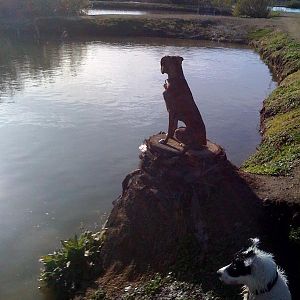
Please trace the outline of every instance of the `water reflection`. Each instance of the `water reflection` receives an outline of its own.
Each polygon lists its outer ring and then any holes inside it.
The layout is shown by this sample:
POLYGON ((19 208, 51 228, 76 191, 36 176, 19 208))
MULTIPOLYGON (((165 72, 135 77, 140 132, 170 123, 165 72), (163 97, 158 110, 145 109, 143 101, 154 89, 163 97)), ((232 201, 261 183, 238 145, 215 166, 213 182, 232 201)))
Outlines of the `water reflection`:
POLYGON ((76 76, 77 69, 80 67, 82 57, 85 56, 86 48, 81 46, 76 47, 76 43, 63 44, 56 41, 50 41, 40 44, 29 42, 12 41, 8 39, 4 39, 1 43, 0 52, 0 100, 4 101, 4 97, 7 99, 12 96, 16 91, 20 91, 29 85, 35 85, 37 86, 43 83, 50 82, 52 77, 61 75, 65 72, 68 72, 74 76, 76 76))
POLYGON ((39 45, 8 41, 1 49, 1 67, 0 142, 0 279, 0 299, 37 299, 43 297, 38 293, 36 280, 39 272, 38 257, 58 247, 60 241, 79 231, 81 227, 93 229, 99 226, 110 208, 112 200, 120 193, 121 183, 125 175, 138 165, 138 147, 144 138, 155 132, 167 129, 167 114, 162 94, 165 77, 160 72, 159 60, 164 54, 181 55, 185 58, 184 65, 186 76, 207 127, 208 137, 225 147, 229 158, 238 164, 254 150, 259 141, 259 135, 257 129, 262 101, 274 86, 267 68, 252 50, 244 48, 230 48, 217 44, 190 41, 165 39, 106 39, 99 41, 70 41, 64 44, 52 41, 39 45))

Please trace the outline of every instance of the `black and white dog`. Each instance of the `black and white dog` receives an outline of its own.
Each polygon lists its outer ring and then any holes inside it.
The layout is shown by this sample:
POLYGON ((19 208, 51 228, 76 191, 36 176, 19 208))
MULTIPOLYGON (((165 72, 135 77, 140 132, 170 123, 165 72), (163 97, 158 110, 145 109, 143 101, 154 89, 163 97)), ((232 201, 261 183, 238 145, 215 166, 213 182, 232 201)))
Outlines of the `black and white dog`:
POLYGON ((260 239, 254 238, 256 239, 250 239, 252 244, 248 249, 244 249, 238 252, 234 257, 233 261, 228 265, 218 270, 217 273, 221 281, 227 284, 239 284, 244 285, 244 300, 291 300, 291 295, 287 283, 286 277, 284 273, 276 264, 273 258, 273 255, 265 252, 257 248, 260 239))

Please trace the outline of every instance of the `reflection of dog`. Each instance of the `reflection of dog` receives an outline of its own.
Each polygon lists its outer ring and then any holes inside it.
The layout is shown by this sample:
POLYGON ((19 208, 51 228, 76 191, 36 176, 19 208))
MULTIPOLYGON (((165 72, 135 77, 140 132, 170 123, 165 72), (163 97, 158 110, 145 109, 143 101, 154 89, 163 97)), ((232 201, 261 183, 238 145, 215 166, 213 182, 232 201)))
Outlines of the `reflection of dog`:
POLYGON ((169 113, 169 123, 167 136, 163 143, 167 143, 169 138, 173 138, 173 137, 186 146, 185 148, 199 149, 206 144, 206 131, 205 126, 199 111, 195 103, 191 92, 184 76, 182 68, 182 64, 183 58, 178 56, 166 56, 161 59, 161 72, 169 75, 164 85, 165 90, 163 94, 167 109, 169 113), (177 128, 179 120, 185 123, 186 127, 177 128))
POLYGON ((272 255, 262 251, 257 248, 259 241, 258 239, 251 239, 252 244, 247 250, 242 250, 235 255, 232 263, 218 270, 218 273, 220 280, 227 284, 243 284, 245 289, 244 300, 290 300, 291 296, 287 284, 287 280, 283 272, 277 267, 272 255))

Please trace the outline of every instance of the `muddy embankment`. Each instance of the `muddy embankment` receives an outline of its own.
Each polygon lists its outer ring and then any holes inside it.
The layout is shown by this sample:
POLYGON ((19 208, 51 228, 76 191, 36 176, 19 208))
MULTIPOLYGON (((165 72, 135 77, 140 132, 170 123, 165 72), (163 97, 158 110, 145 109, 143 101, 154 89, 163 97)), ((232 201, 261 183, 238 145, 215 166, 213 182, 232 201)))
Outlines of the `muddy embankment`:
MULTIPOLYGON (((127 176, 123 183, 123 193, 114 203, 113 209, 101 234, 77 239, 63 245, 62 251, 44 259, 45 270, 43 274, 45 283, 62 291, 63 287, 69 287, 72 295, 78 290, 83 291, 79 297, 89 299, 170 299, 182 295, 188 298, 205 299, 239 299, 238 291, 221 285, 215 275, 216 270, 227 263, 233 253, 246 244, 249 237, 260 236, 265 249, 274 253, 280 265, 287 270, 291 289, 295 299, 299 298, 298 276, 300 268, 298 259, 299 243, 299 66, 299 45, 280 32, 273 32, 273 22, 221 17, 178 18, 174 17, 82 17, 73 18, 37 19, 35 32, 40 37, 55 34, 59 36, 66 31, 71 38, 80 35, 100 36, 107 35, 169 37, 203 39, 245 43, 249 42, 259 53, 272 70, 279 83, 278 88, 265 100, 261 115, 262 142, 257 151, 239 170, 228 161, 222 150, 207 155, 188 153, 183 156, 154 147, 150 140, 145 141, 147 147, 141 156, 139 168, 127 176), (142 282, 146 282, 141 289, 133 289, 142 282), (256 31, 263 26, 271 28, 256 31), (214 297, 204 291, 213 291, 214 297), (77 267, 80 260, 82 268, 77 267)), ((21 35, 26 28, 18 28, 18 34, 15 25, 1 25, 1 31, 21 35)))

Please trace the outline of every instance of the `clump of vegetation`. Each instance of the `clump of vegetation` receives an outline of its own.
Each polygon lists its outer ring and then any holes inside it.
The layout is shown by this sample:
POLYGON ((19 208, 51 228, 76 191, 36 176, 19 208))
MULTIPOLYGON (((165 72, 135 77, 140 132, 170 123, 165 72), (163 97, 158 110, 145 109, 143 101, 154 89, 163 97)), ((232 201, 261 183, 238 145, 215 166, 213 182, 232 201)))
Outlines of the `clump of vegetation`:
POLYGON ((92 232, 88 231, 82 234, 78 237, 76 236, 65 241, 61 241, 62 248, 52 254, 41 257, 40 261, 43 263, 43 269, 40 276, 40 280, 43 284, 44 287, 52 289, 57 295, 67 295, 71 294, 81 287, 81 284, 86 280, 88 280, 101 273, 102 269, 101 259, 99 255, 101 247, 102 247, 104 238, 101 232, 93 234, 92 232))
POLYGON ((285 7, 297 9, 300 8, 300 1, 298 0, 291 0, 293 1, 288 1, 281 3, 283 2, 280 2, 276 3, 275 1, 276 6, 283 6, 285 7))
POLYGON ((292 74, 282 81, 278 88, 274 90, 270 96, 264 101, 264 107, 262 113, 264 119, 274 116, 280 113, 285 113, 300 107, 300 70, 292 74))
POLYGON ((24 17, 45 16, 59 16, 78 15, 82 14, 84 9, 86 9, 89 5, 89 0, 0 0, 0 16, 7 17, 20 18, 24 17))
POLYGON ((300 1, 291 1, 287 6, 287 7, 295 9, 300 9, 300 1))
POLYGON ((88 297, 88 300, 105 300, 107 299, 106 294, 102 289, 99 289, 95 291, 94 292, 92 295, 88 297))
POLYGON ((289 239, 290 241, 298 246, 300 246, 300 227, 298 226, 291 226, 289 233, 289 239))
POLYGON ((236 16, 246 16, 256 18, 265 18, 269 16, 270 10, 271 1, 269 0, 238 0, 234 9, 233 14, 236 16))
POLYGON ((163 279, 160 274, 156 274, 154 278, 147 282, 144 286, 144 291, 146 295, 151 296, 152 296, 159 292, 160 289, 166 280, 167 279, 163 279))

